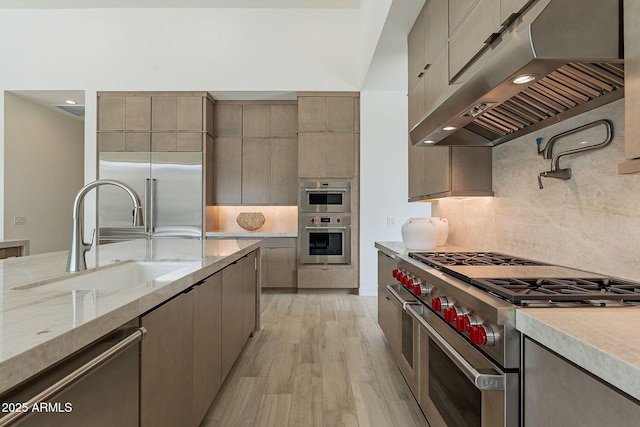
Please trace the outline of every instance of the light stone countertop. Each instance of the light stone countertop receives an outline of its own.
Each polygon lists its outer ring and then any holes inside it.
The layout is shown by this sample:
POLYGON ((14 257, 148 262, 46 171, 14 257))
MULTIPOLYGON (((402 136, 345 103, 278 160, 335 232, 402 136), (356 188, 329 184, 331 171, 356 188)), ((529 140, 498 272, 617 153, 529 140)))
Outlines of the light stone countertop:
POLYGON ((297 232, 253 232, 247 231, 243 232, 239 231, 224 232, 220 231, 210 231, 206 233, 206 239, 234 238, 246 238, 250 239, 273 238, 282 238, 297 237, 297 232))
MULTIPOLYGON (((640 335, 637 331, 637 325, 640 325, 640 307, 631 306, 622 308, 589 307, 569 308, 516 308, 516 327, 519 331, 591 373, 635 398, 640 400, 640 335)), ((375 247, 389 256, 408 253, 402 242, 375 242, 375 247)), ((436 247, 436 250, 456 250, 455 246, 436 247)), ((458 251, 467 249, 458 247, 458 251)))
MULTIPOLYGON (((155 240, 135 240, 98 246, 87 253, 87 265, 89 270, 95 267, 103 268, 120 261, 131 260, 172 261, 188 261, 185 267, 164 277, 163 281, 155 280, 130 288, 118 290, 97 290, 69 291, 46 289, 46 285, 14 289, 14 288, 71 275, 66 272, 67 251, 56 252, 4 260, 0 261, 0 393, 10 388, 174 296, 260 247, 260 240, 218 240, 159 239, 155 240)), ((89 281, 91 274, 80 272, 72 276, 85 275, 89 281)))

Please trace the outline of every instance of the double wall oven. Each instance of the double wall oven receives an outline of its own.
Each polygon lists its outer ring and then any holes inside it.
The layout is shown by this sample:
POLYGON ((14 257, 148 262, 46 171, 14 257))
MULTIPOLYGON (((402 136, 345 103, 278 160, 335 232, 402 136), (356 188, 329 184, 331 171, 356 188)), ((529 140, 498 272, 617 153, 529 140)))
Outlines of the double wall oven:
POLYGON ((640 299, 640 284, 610 278, 587 272, 490 252, 423 252, 396 256, 397 265, 386 291, 402 312, 400 325, 402 344, 396 357, 399 366, 431 426, 519 426, 521 417, 520 386, 520 336, 515 327, 515 311, 518 306, 535 307, 587 307, 637 304, 640 299))
POLYGON ((300 250, 299 261, 301 265, 309 265, 338 264, 347 265, 351 264, 351 182, 334 181, 322 182, 300 182, 299 227, 300 250))

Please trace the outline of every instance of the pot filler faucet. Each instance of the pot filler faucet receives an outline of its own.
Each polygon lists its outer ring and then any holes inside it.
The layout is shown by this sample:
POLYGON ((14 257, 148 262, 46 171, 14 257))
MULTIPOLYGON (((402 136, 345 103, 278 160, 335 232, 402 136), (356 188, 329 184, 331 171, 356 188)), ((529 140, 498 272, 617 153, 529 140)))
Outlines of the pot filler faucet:
POLYGON ((85 256, 86 252, 90 250, 93 244, 95 235, 95 228, 93 231, 91 241, 88 243, 84 242, 83 227, 83 219, 80 213, 80 207, 87 193, 94 188, 103 185, 113 185, 121 188, 129 194, 134 204, 133 217, 133 225, 141 225, 142 217, 139 213, 143 208, 138 197, 134 191, 124 184, 114 180, 96 180, 86 185, 80 189, 75 199, 73 209, 73 222, 70 246, 66 271, 69 272, 75 272, 87 270, 85 256))

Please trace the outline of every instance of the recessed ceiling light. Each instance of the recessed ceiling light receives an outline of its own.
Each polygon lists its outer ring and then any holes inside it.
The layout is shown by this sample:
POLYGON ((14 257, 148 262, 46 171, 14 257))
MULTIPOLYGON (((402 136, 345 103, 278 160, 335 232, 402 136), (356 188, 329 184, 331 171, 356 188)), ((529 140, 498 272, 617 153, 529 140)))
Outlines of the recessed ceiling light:
POLYGON ((75 105, 76 105, 76 101, 69 99, 65 101, 66 104, 75 105))
POLYGON ((443 127, 442 130, 447 131, 452 131, 456 129, 456 127, 452 126, 445 126, 447 127, 443 127))
POLYGON ((530 82, 536 80, 536 76, 532 74, 524 74, 515 78, 512 82, 519 85, 521 84, 525 84, 530 82))

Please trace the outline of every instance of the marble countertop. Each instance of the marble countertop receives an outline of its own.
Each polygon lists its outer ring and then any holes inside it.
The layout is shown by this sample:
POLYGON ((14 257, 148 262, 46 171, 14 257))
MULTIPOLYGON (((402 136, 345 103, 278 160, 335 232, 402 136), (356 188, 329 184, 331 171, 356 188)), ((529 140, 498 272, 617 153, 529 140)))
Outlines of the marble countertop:
POLYGON ((220 231, 206 232, 206 239, 233 238, 247 238, 251 239, 266 238, 297 237, 297 232, 253 232, 247 231, 243 232, 239 231, 224 232, 220 231))
MULTIPOLYGON (((635 325, 640 325, 640 307, 631 306, 618 308, 593 307, 567 308, 516 308, 516 327, 519 331, 591 373, 635 398, 640 400, 640 336, 635 325)), ((375 247, 389 256, 408 253, 402 242, 375 242, 375 247)), ((452 246, 443 246, 435 249, 458 251, 467 249, 452 246)))
POLYGON ((158 239, 154 240, 135 240, 98 246, 86 253, 88 272, 73 273, 74 276, 86 275, 89 284, 81 291, 47 289, 46 285, 36 286, 41 282, 69 276, 66 270, 67 251, 0 260, 0 393, 21 382, 156 306, 260 247, 260 240, 220 240, 158 239), (126 260, 173 261, 186 261, 185 267, 160 279, 129 288, 117 290, 91 290, 90 273, 91 268, 104 268, 126 260))

